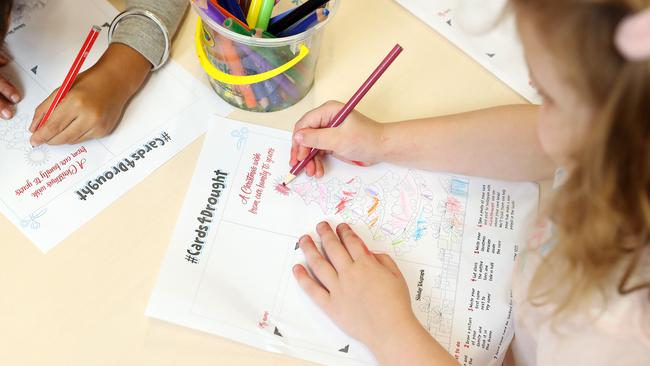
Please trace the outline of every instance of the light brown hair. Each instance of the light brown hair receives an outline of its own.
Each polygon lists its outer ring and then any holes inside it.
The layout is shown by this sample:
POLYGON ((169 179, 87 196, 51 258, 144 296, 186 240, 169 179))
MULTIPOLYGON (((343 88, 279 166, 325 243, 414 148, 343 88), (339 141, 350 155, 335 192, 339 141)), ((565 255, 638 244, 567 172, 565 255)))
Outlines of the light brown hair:
POLYGON ((557 244, 546 256, 534 275, 528 295, 534 304, 553 304, 556 314, 574 307, 594 292, 608 293, 607 289, 616 288, 621 295, 650 288, 650 282, 631 284, 629 279, 639 267, 639 261, 650 250, 650 60, 630 62, 619 54, 614 43, 616 29, 622 19, 650 6, 650 0, 510 0, 517 14, 534 23, 548 49, 562 69, 563 76, 594 109, 596 118, 592 122, 584 145, 573 159, 576 164, 563 184, 556 192, 551 208, 551 218, 555 224, 557 244))

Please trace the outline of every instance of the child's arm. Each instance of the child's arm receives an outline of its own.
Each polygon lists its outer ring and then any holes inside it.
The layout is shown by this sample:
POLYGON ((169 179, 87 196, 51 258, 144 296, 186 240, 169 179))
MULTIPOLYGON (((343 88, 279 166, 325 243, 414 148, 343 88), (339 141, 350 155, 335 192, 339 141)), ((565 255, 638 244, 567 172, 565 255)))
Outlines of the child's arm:
MULTIPOLYGON (((554 169, 553 163, 543 151, 537 136, 538 107, 529 105, 504 106, 447 116, 384 124, 376 123, 356 111, 337 129, 323 129, 342 105, 330 102, 305 115, 295 126, 291 164, 305 158, 309 147, 316 147, 333 153, 344 160, 354 160, 372 164, 383 161, 424 169, 515 180, 538 180, 552 177, 554 169)), ((308 175, 322 176, 323 166, 319 158, 307 167, 308 175)))
MULTIPOLYGON (((42 116, 49 107, 55 94, 56 90, 37 107, 30 129, 33 133, 30 142, 34 147, 44 143, 55 145, 76 143, 93 138, 102 137, 112 132, 119 122, 127 104, 144 83, 152 68, 159 65, 166 45, 163 34, 158 26, 152 21, 143 17, 127 17, 120 22, 113 36, 111 44, 98 63, 86 71, 81 73, 67 96, 55 110, 46 124, 36 131, 34 131, 42 116)), ((155 14, 167 28, 170 37, 174 35, 187 6, 186 0, 126 0, 126 6, 149 10, 155 14)))
POLYGON ((334 232, 328 223, 322 222, 316 228, 322 242, 322 249, 325 255, 321 254, 310 237, 306 235, 300 239, 299 244, 304 253, 308 265, 314 274, 313 278, 301 264, 294 267, 294 274, 300 286, 315 303, 338 325, 349 335, 365 344, 375 356, 381 365, 458 365, 449 353, 420 325, 411 309, 408 287, 396 264, 388 255, 369 252, 365 244, 346 223, 339 225, 334 232))

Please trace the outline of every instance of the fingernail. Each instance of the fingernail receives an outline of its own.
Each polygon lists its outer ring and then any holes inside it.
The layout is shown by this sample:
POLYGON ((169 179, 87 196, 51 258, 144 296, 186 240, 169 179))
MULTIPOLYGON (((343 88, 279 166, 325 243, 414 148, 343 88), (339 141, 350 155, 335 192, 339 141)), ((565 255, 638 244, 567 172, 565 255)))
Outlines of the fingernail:
POLYGON ((296 133, 295 136, 295 140, 298 142, 302 142, 304 138, 303 134, 301 133, 296 133))
POLYGON ((18 103, 21 99, 19 95, 18 94, 14 94, 10 96, 11 101, 15 103, 18 103))
POLYGON ((5 119, 10 119, 12 115, 11 111, 10 110, 5 108, 0 112, 5 119))

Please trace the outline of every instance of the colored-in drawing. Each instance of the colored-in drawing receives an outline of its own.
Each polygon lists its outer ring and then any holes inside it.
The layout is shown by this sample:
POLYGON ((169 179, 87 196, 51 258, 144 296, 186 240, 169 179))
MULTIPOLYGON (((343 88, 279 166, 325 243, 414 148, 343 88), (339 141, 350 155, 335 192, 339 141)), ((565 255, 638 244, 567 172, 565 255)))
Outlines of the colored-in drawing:
POLYGON ((338 215, 349 224, 364 224, 372 234, 374 239, 389 243, 397 256, 409 251, 426 237, 436 240, 449 240, 459 245, 462 233, 467 196, 468 182, 465 178, 447 178, 440 181, 444 195, 434 195, 434 190, 417 171, 410 171, 403 176, 390 172, 378 180, 369 184, 365 183, 359 177, 344 181, 336 178, 326 181, 313 179, 300 183, 294 183, 290 191, 300 196, 307 205, 316 204, 325 214, 338 215))
POLYGON ((274 188, 276 192, 284 196, 288 196, 289 195, 291 191, 290 187, 284 184, 282 178, 277 178, 274 182, 274 188))

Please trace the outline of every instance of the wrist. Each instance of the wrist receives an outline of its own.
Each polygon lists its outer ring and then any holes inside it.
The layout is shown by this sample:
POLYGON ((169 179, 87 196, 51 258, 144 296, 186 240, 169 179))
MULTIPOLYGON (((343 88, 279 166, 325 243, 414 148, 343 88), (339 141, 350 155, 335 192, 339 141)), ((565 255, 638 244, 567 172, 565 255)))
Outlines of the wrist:
POLYGON ((393 128, 394 123, 379 123, 379 140, 377 146, 378 151, 377 155, 380 161, 385 162, 390 162, 393 157, 393 146, 392 148, 393 138, 390 136, 394 136, 393 128))
POLYGON ((150 62, 142 55, 137 51, 126 45, 118 43, 112 43, 107 49, 98 62, 96 67, 109 78, 111 84, 125 91, 128 96, 133 95, 143 84, 151 70, 152 66, 150 62))
POLYGON ((414 314, 411 313, 402 318, 386 324, 386 330, 375 332, 376 337, 365 344, 378 359, 382 359, 381 355, 392 354, 394 349, 398 349, 403 347, 408 348, 415 338, 420 337, 420 332, 424 330, 417 320, 414 314))

